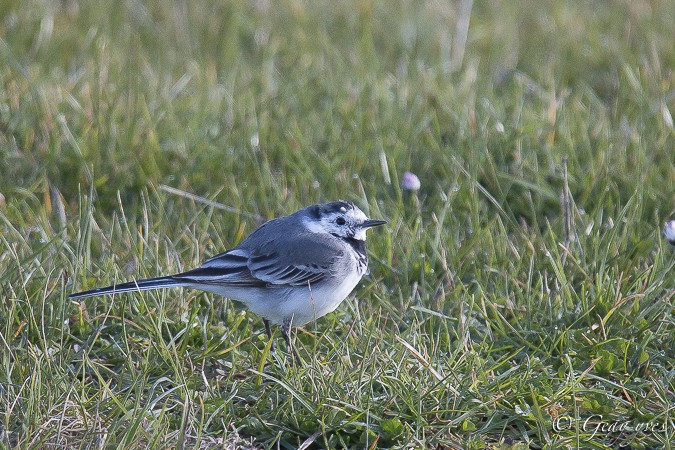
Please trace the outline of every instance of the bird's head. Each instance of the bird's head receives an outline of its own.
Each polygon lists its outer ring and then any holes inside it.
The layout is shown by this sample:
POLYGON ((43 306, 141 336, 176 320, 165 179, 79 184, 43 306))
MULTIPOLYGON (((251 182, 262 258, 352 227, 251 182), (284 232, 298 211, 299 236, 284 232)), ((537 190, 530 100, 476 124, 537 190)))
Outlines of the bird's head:
POLYGON ((303 224, 310 232, 330 234, 337 237, 347 239, 354 239, 362 241, 366 241, 366 232, 368 228, 385 224, 387 221, 369 219, 363 211, 362 211, 352 202, 339 200, 332 202, 314 205, 305 208, 302 220, 303 224))

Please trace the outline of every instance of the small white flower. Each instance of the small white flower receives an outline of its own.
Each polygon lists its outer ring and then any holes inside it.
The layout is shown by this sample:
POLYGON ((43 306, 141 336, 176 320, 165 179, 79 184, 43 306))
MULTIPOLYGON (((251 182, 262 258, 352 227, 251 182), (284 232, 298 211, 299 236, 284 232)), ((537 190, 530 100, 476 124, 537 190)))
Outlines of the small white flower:
POLYGON ((664 233, 667 240, 671 245, 675 246, 675 220, 671 220, 667 222, 666 223, 664 229, 664 233))
POLYGON ((411 191, 416 191, 420 189, 421 183, 418 177, 413 172, 406 171, 403 175, 401 185, 403 189, 411 191))

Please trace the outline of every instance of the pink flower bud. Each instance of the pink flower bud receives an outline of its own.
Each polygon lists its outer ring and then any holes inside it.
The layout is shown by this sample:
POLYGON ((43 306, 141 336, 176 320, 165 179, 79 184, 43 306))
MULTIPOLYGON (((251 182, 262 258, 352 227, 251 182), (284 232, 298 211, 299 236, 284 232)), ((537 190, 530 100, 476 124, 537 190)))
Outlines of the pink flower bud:
POLYGON ((664 229, 664 233, 667 240, 671 245, 675 246, 675 220, 671 220, 667 222, 666 223, 664 229))
POLYGON ((411 191, 416 191, 420 189, 421 183, 418 177, 413 172, 406 171, 403 175, 401 185, 403 189, 411 191))

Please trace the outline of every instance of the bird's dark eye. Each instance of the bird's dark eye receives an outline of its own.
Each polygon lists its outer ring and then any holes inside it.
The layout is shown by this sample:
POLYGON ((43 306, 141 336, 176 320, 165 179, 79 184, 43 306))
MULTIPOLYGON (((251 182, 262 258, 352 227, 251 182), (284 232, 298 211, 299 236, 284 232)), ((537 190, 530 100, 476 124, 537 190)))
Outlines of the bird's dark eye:
POLYGON ((339 225, 345 225, 346 221, 343 217, 338 217, 335 222, 339 225))

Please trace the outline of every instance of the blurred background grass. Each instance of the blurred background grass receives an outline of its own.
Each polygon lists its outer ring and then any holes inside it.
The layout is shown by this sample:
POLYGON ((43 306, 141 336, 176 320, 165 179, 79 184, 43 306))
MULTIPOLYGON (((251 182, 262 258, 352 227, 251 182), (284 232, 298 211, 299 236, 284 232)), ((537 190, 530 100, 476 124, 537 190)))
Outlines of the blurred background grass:
POLYGON ((24 1, 0 0, 0 252, 3 422, 0 442, 7 446, 174 446, 245 445, 230 436, 253 436, 259 446, 296 447, 309 437, 317 447, 470 447, 531 445, 565 448, 581 445, 612 448, 616 442, 581 429, 553 430, 554 418, 602 414, 604 418, 669 424, 663 432, 631 436, 631 446, 669 446, 673 436, 673 257, 659 236, 663 221, 675 214, 674 79, 675 3, 671 1, 503 2, 310 2, 24 1), (241 314, 228 303, 188 291, 103 298, 94 303, 67 303, 65 294, 100 284, 182 270, 237 243, 259 223, 253 215, 270 218, 318 201, 350 198, 391 225, 370 239, 372 274, 338 312, 297 334, 305 349, 305 367, 285 373, 284 363, 266 354, 259 319, 241 314), (562 164, 567 157, 572 223, 570 254, 565 253, 562 164), (161 190, 162 184, 202 196, 239 210, 229 213, 161 190), (398 180, 406 169, 419 175, 423 187, 416 196, 401 190, 398 180))
POLYGON ((76 199, 79 187, 94 185, 101 205, 112 206, 119 190, 126 204, 149 182, 169 184, 266 211, 290 192, 302 204, 354 191, 353 174, 372 174, 373 189, 387 190, 377 175, 380 171, 379 152, 384 149, 393 169, 408 168, 423 174, 430 193, 447 190, 459 175, 450 158, 461 160, 510 206, 528 217, 547 210, 544 204, 553 192, 562 153, 571 156, 572 190, 579 202, 597 198, 599 173, 607 177, 617 201, 623 204, 644 179, 663 179, 666 187, 650 206, 672 200, 672 127, 663 117, 672 105, 673 52, 669 33, 673 31, 672 2, 584 2, 577 4, 480 2, 470 12, 471 26, 463 57, 456 56, 458 4, 450 2, 350 3, 337 6, 329 2, 248 3, 67 2, 5 2, 2 24, 3 94, 2 116, 3 145, 1 190, 51 181, 70 203, 76 199), (534 211, 528 211, 525 179, 540 187, 534 211), (312 179, 320 180, 322 188, 312 190, 312 179), (239 189, 248 182, 256 189, 239 189))

